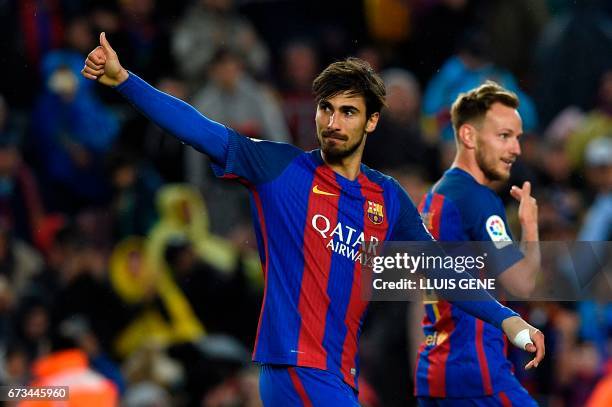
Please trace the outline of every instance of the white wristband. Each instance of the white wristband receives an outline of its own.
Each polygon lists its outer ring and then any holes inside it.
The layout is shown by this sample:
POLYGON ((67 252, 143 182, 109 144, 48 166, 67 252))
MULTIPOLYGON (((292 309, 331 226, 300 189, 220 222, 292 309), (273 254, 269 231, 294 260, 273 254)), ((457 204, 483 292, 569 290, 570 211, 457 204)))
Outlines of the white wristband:
POLYGON ((533 344, 529 334, 529 329, 525 329, 521 330, 515 337, 512 341, 514 345, 521 349, 525 350, 527 345, 529 344, 533 344))

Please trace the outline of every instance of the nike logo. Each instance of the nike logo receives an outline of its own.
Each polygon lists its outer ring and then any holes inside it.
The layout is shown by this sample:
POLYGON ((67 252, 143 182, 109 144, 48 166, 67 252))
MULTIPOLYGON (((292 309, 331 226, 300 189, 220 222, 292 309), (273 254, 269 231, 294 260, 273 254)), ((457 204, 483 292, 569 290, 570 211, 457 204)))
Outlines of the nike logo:
POLYGON ((320 190, 318 187, 318 185, 315 185, 312 190, 313 193, 321 195, 332 196, 339 196, 336 194, 320 190))

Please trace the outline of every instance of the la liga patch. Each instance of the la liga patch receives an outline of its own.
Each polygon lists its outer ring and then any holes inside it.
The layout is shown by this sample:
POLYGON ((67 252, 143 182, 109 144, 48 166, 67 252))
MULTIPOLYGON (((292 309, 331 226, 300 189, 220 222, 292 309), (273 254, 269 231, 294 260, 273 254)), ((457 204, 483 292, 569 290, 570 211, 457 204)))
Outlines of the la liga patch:
POLYGON ((492 241, 495 242, 495 246, 499 249, 506 246, 506 245, 511 244, 512 240, 508 234, 503 220, 500 216, 496 215, 492 215, 487 219, 485 224, 486 230, 492 241))

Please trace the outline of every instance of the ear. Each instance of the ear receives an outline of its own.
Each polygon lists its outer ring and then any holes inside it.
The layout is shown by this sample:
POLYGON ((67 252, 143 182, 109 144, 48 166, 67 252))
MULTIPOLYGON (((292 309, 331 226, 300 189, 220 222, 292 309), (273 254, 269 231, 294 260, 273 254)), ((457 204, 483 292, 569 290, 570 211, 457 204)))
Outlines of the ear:
POLYGON ((477 129, 473 125, 466 123, 459 128, 457 138, 458 136, 459 143, 468 149, 475 149, 476 143, 477 129))
POLYGON ((380 117, 380 113, 376 111, 376 113, 371 114, 366 123, 365 131, 366 133, 370 133, 374 131, 377 125, 378 121, 380 117))

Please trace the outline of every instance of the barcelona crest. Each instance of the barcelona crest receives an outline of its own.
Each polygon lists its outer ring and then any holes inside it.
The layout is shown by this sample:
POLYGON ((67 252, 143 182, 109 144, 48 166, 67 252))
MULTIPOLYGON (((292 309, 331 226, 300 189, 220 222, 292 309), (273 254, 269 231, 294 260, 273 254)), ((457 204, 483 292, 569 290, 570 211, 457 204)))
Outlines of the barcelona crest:
POLYGON ((384 218, 383 209, 383 205, 381 204, 370 201, 367 201, 368 205, 367 214, 369 219, 375 224, 380 224, 382 223, 384 218))

